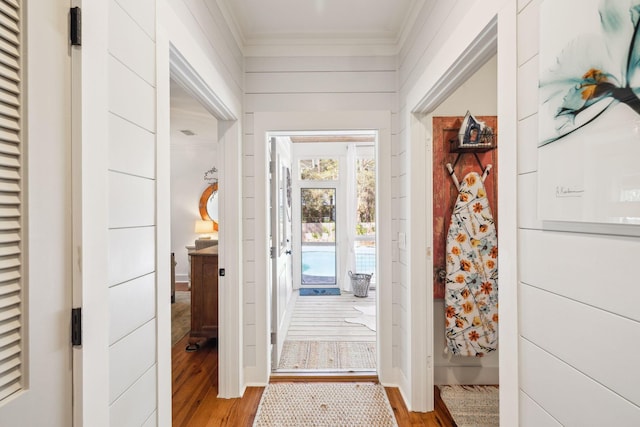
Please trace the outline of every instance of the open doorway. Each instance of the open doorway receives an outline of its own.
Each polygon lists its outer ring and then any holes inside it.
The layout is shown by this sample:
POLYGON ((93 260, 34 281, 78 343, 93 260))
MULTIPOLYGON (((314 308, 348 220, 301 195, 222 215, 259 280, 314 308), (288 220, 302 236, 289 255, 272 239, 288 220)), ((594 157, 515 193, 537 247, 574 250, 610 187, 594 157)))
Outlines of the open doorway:
POLYGON ((172 278, 172 346, 178 344, 191 330, 191 253, 202 248, 218 244, 218 226, 217 213, 212 212, 216 207, 208 201, 217 196, 219 158, 217 145, 218 131, 217 120, 194 98, 182 87, 172 80, 170 86, 171 184, 171 244, 173 273, 172 278))
POLYGON ((272 368, 274 372, 291 374, 311 372, 376 373, 377 256, 376 245, 377 207, 376 158, 377 131, 352 131, 330 132, 311 131, 270 134, 271 189, 272 317, 272 368))
MULTIPOLYGON (((172 415, 174 425, 187 425, 197 402, 190 400, 193 382, 200 382, 203 390, 210 390, 217 395, 219 387, 218 374, 219 347, 216 328, 215 337, 199 334, 203 327, 193 328, 192 316, 199 316, 201 324, 212 325, 212 319, 218 321, 217 298, 213 299, 214 307, 202 305, 203 295, 203 283, 208 288, 217 290, 217 273, 205 276, 197 273, 195 278, 191 268, 194 261, 204 273, 206 266, 202 260, 214 258, 196 254, 215 248, 217 262, 218 234, 222 227, 217 210, 218 200, 218 171, 222 164, 218 141, 218 120, 179 84, 171 79, 170 84, 170 195, 172 272, 171 333, 172 415), (205 383, 197 374, 206 370, 205 383)), ((210 273, 218 268, 209 268, 210 273)))
POLYGON ((481 395, 486 411, 481 415, 498 422, 499 358, 497 346, 498 320, 498 270, 497 266, 498 242, 498 171, 497 70, 497 58, 493 55, 433 111, 421 119, 432 131, 433 200, 432 227, 434 302, 434 382, 445 403, 452 401, 451 396, 463 399, 481 395), (482 128, 483 140, 470 142, 473 125, 482 128))

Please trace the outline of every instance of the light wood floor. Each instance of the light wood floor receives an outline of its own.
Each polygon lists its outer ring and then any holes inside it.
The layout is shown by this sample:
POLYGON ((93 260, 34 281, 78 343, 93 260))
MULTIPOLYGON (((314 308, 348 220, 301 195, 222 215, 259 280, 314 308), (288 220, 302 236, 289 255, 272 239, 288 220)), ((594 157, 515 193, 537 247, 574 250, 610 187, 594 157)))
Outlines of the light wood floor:
POLYGON ((374 290, 370 290, 367 297, 361 298, 349 293, 333 296, 297 296, 296 290, 295 304, 287 334, 286 340, 337 341, 376 342, 376 332, 363 325, 346 322, 345 319, 358 317, 362 315, 361 311, 356 310, 353 306, 375 307, 376 301, 376 294, 374 290))
MULTIPOLYGON (((188 353, 184 351, 188 341, 187 335, 172 348, 173 369, 172 374, 172 393, 173 427, 195 427, 219 426, 248 427, 252 425, 264 387, 249 387, 240 399, 217 399, 218 353, 215 340, 209 340, 196 352, 188 353)), ((359 298, 349 294, 338 296, 298 297, 287 336, 288 340, 308 340, 375 341, 376 333, 362 325, 345 322, 345 318, 357 317, 362 313, 352 307, 356 306, 375 305, 376 291, 370 290, 367 298, 359 298)), ((386 388, 387 394, 399 426, 456 427, 436 391, 436 411, 429 413, 417 413, 408 411, 397 388, 386 388)), ((318 375, 314 376, 281 376, 273 379, 279 381, 325 381, 330 380, 353 381, 368 381, 375 380, 375 376, 350 376, 328 377, 318 375)))
MULTIPOLYGON (((206 341, 198 351, 190 353, 184 351, 188 341, 187 335, 172 348, 173 370, 172 368, 173 427, 248 427, 252 425, 264 387, 248 387, 242 398, 232 399, 218 399, 218 367, 218 353, 215 340, 206 341)), ((429 413, 417 413, 408 411, 397 388, 385 388, 399 427, 411 426, 440 427, 456 427, 440 399, 436 388, 436 411, 429 413)), ((305 381, 313 381, 308 377, 305 381)))

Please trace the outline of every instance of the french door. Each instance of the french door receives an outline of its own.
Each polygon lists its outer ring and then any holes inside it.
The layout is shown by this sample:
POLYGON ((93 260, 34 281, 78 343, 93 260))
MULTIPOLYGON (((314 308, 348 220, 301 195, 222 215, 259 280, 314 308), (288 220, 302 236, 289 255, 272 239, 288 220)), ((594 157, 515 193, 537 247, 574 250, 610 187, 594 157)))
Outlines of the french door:
POLYGON ((347 181, 346 160, 347 145, 340 143, 312 144, 296 143, 293 147, 294 196, 293 200, 294 258, 293 270, 294 284, 295 288, 314 287, 330 288, 342 286, 344 279, 344 274, 347 263, 345 258, 347 243, 344 238, 346 234, 346 195, 345 186, 347 181))
POLYGON ((272 369, 276 369, 279 358, 286 336, 287 323, 286 323, 288 304, 292 294, 292 265, 291 261, 292 249, 291 241, 292 237, 291 219, 292 215, 290 142, 285 138, 273 137, 270 140, 270 191, 271 245, 271 304, 271 319, 272 369))

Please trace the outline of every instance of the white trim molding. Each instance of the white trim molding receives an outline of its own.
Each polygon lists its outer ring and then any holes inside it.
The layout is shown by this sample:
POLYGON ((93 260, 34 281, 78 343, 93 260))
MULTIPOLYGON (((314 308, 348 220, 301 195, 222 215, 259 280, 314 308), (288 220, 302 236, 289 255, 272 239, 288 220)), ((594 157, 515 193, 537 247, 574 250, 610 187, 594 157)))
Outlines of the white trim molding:
POLYGON ((230 109, 220 98, 213 89, 209 86, 195 69, 191 65, 174 45, 170 43, 169 51, 170 55, 170 74, 172 79, 203 105, 203 107, 219 120, 236 120, 237 118, 230 109))
MULTIPOLYGON (((253 141, 254 149, 254 167, 256 184, 261 183, 261 187, 255 189, 254 210, 256 216, 254 233, 255 239, 254 254, 244 254, 255 259, 255 277, 269 277, 269 225, 268 221, 269 193, 267 174, 268 168, 268 147, 266 137, 267 133, 272 132, 361 130, 378 130, 377 156, 378 176, 378 206, 380 210, 378 216, 378 284, 386 283, 390 286, 378 285, 377 312, 378 332, 377 336, 378 358, 378 375, 381 383, 387 385, 395 385, 396 380, 392 366, 392 270, 391 175, 391 111, 328 111, 326 112, 300 112, 254 113, 253 141)), ((268 383, 271 372, 271 353, 269 348, 270 324, 270 281, 260 281, 261 286, 255 286, 255 295, 251 299, 257 302, 255 310, 255 342, 256 366, 246 366, 245 376, 248 384, 255 385, 264 385, 268 383)))

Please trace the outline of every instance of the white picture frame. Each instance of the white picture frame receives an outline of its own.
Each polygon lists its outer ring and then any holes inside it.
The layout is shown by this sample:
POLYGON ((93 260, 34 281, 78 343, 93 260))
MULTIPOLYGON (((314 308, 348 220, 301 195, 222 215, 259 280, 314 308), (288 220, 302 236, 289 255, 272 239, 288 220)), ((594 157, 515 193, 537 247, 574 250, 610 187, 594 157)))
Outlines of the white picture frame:
POLYGON ((640 223, 640 97, 640 35, 638 29, 640 22, 640 0, 567 0, 560 2, 547 0, 541 5, 539 71, 538 216, 540 220, 554 222, 556 228, 573 229, 567 223, 616 225, 637 227, 640 223))

